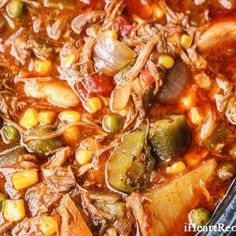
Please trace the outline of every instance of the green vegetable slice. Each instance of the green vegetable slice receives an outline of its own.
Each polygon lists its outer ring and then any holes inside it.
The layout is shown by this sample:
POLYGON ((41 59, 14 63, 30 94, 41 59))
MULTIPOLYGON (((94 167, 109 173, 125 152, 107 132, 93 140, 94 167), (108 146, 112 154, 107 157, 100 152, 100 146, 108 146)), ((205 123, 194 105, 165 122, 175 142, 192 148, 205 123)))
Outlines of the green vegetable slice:
POLYGON ((9 149, 0 153, 0 168, 13 166, 14 165, 17 163, 17 160, 19 156, 25 154, 25 151, 19 146, 17 146, 11 149, 9 149))
MULTIPOLYGON (((25 145, 28 151, 39 155, 45 156, 49 155, 58 149, 62 146, 62 142, 61 142, 60 138, 51 138, 53 139, 41 140, 37 139, 35 140, 31 140, 25 143, 25 145)), ((46 125, 43 126, 39 126, 33 129, 30 129, 28 134, 31 135, 37 135, 37 136, 49 134, 56 129, 52 126, 46 125)))
POLYGON ((167 161, 178 155, 182 154, 188 147, 190 143, 191 139, 191 133, 184 115, 172 115, 166 119, 160 120, 155 123, 150 129, 148 139, 153 152, 162 160, 167 161))
POLYGON ((142 152, 144 148, 145 144, 145 131, 134 131, 124 136, 123 140, 117 147, 112 154, 110 158, 107 163, 106 169, 107 181, 110 186, 115 189, 119 191, 129 193, 139 189, 145 189, 149 182, 151 172, 154 166, 154 160, 150 154, 150 149, 146 148, 146 156, 142 152))

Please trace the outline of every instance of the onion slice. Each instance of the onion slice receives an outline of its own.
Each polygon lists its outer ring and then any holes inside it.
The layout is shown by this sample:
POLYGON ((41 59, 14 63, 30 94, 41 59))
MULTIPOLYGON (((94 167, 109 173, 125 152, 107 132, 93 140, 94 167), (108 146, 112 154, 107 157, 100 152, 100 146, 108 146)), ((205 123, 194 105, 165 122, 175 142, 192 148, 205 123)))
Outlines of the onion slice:
POLYGON ((183 61, 179 59, 175 63, 174 67, 168 71, 166 78, 166 80, 158 96, 158 101, 168 104, 174 104, 181 95, 185 87, 190 80, 191 78, 191 74, 188 68, 184 63, 183 61))
POLYGON ((113 75, 117 72, 123 67, 135 59, 136 55, 136 53, 124 43, 115 39, 112 38, 112 37, 105 33, 101 33, 98 38, 94 50, 95 58, 94 56, 95 62, 95 66, 105 74, 108 75, 113 75))

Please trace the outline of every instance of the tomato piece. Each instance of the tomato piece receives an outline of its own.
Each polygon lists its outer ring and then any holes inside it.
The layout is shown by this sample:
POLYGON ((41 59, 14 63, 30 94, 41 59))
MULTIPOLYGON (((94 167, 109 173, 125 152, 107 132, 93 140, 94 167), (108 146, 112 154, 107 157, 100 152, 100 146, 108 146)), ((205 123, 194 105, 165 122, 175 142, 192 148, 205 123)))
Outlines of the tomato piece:
POLYGON ((129 35, 131 33, 132 27, 131 23, 127 20, 127 18, 120 16, 122 17, 119 17, 116 21, 114 26, 116 31, 117 32, 123 37, 125 37, 129 35))
POLYGON ((146 19, 150 17, 152 13, 152 9, 151 6, 154 1, 152 0, 126 0, 126 1, 128 12, 131 15, 137 15, 144 19, 146 19))
POLYGON ((145 68, 145 69, 142 70, 140 76, 141 80, 144 82, 145 86, 149 87, 155 80, 153 76, 151 74, 149 70, 145 68))
POLYGON ((106 97, 110 96, 111 93, 115 86, 114 87, 114 82, 112 77, 109 77, 105 75, 101 74, 95 74, 84 78, 84 80, 83 81, 75 85, 75 89, 78 93, 79 95, 82 99, 86 99, 90 97, 97 96, 102 96, 106 97))

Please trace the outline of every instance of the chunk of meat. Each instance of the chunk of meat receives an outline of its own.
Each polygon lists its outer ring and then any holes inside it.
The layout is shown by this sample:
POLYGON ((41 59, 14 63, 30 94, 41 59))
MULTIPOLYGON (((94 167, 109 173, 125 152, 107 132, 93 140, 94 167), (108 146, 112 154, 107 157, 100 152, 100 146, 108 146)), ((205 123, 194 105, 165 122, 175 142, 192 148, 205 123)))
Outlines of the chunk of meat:
POLYGON ((201 187, 200 185, 202 181, 205 183, 209 182, 212 178, 214 174, 217 165, 215 160, 212 159, 207 161, 197 168, 184 175, 177 177, 170 182, 161 186, 158 186, 146 193, 141 198, 135 193, 128 197, 127 202, 138 222, 142 232, 144 236, 149 235, 161 236, 170 235, 171 230, 178 224, 179 226, 183 215, 191 208, 193 202, 199 197, 198 193, 201 187), (146 217, 151 217, 147 220, 150 225, 147 225, 146 221, 146 217), (146 201, 142 203, 142 199, 146 198, 146 201))
POLYGON ((61 36, 64 31, 65 31, 67 20, 66 18, 62 19, 57 19, 52 25, 48 25, 46 29, 47 29, 47 33, 50 38, 54 40, 58 40, 61 36))
POLYGON ((55 154, 51 159, 49 163, 49 168, 54 168, 63 166, 68 159, 72 152, 72 149, 69 147, 65 147, 63 148, 62 148, 55 153, 55 154))
POLYGON ((218 45, 222 45, 223 43, 234 42, 236 41, 236 22, 235 18, 233 19, 229 18, 229 19, 222 20, 218 22, 213 23, 200 37, 199 41, 198 42, 198 48, 203 51, 209 50, 218 45))
POLYGON ((124 37, 128 36, 131 32, 133 27, 131 23, 123 16, 119 16, 121 17, 118 17, 118 20, 117 18, 114 24, 114 27, 119 34, 123 37, 124 37))
POLYGON ((61 204, 59 208, 59 212, 61 216, 62 220, 60 231, 60 235, 63 236, 75 236, 79 235, 88 236, 92 236, 92 234, 79 210, 69 195, 68 194, 63 197, 61 204))
POLYGON ((126 76, 125 76, 127 81, 131 81, 135 79, 139 74, 145 65, 152 51, 157 43, 159 39, 159 36, 155 36, 147 43, 139 54, 137 59, 135 63, 131 68, 126 74, 126 76))
POLYGON ((79 104, 79 99, 67 83, 63 81, 51 81, 45 82, 29 81, 25 83, 24 90, 27 96, 33 97, 36 98, 41 98, 45 99, 50 103, 60 107, 73 107, 79 104))
POLYGON ((103 18, 104 18, 105 14, 105 12, 103 11, 89 11, 84 13, 83 13, 78 16, 72 21, 71 26, 72 29, 75 33, 80 34, 84 30, 86 25, 89 24, 94 23, 103 18))
POLYGON ((87 97, 100 96, 106 96, 104 97, 110 96, 111 93, 114 88, 114 83, 112 78, 104 75, 102 74, 95 74, 84 78, 84 80, 82 82, 75 85, 75 88, 79 95, 82 99, 86 99, 87 97))
POLYGON ((53 193, 48 189, 46 184, 42 182, 28 189, 25 194, 25 200, 26 200, 28 204, 28 208, 31 213, 32 216, 36 216, 39 213, 43 213, 48 212, 49 209, 57 202, 58 202, 61 197, 61 194, 55 193, 53 193))
POLYGON ((14 226, 14 222, 6 222, 0 225, 0 235, 4 235, 4 233, 5 233, 9 230, 14 226))
POLYGON ((146 236, 148 235, 147 230, 148 223, 147 220, 148 219, 146 215, 145 211, 142 204, 144 199, 143 199, 141 195, 137 193, 133 193, 129 198, 128 196, 126 203, 127 201, 127 206, 132 209, 134 215, 136 219, 139 223, 140 230, 142 234, 142 236, 146 236))
POLYGON ((26 59, 29 57, 30 53, 29 48, 28 39, 25 33, 23 28, 18 28, 20 29, 7 40, 6 45, 11 45, 11 50, 10 52, 13 57, 19 62, 23 65, 26 63, 26 59))
POLYGON ((96 43, 96 39, 92 38, 93 37, 89 37, 85 39, 85 43, 82 49, 81 57, 80 61, 81 65, 81 71, 85 76, 90 74, 94 72, 93 61, 92 59, 93 49, 96 43))
POLYGON ((75 185, 76 183, 74 175, 70 167, 65 167, 67 168, 62 167, 59 167, 55 168, 48 168, 42 169, 43 176, 48 185, 48 187, 51 191, 56 193, 63 192, 67 192, 71 190, 75 185))
POLYGON ((40 230, 38 226, 40 222, 40 216, 36 216, 38 217, 28 218, 26 218, 22 221, 20 223, 16 224, 12 231, 12 234, 10 235, 16 236, 33 235, 42 236, 44 235, 41 230, 40 230))

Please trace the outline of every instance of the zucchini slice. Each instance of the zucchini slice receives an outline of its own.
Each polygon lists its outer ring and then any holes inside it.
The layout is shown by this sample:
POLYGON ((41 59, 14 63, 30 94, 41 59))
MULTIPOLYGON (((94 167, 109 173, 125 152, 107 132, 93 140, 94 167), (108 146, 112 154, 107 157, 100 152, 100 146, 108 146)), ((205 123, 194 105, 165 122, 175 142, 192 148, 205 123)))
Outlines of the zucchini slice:
POLYGON ((150 175, 152 170, 154 166, 154 160, 150 154, 149 148, 145 148, 145 131, 138 131, 140 130, 129 133, 123 137, 123 141, 119 144, 111 155, 107 163, 106 168, 106 178, 108 185, 112 188, 122 192, 129 193, 138 190, 146 188, 149 183, 150 175), (145 151, 145 154, 142 152, 145 151))
POLYGON ((153 153, 159 157, 162 161, 167 161, 178 155, 182 154, 188 147, 190 143, 191 139, 191 133, 184 115, 173 115, 165 119, 157 121, 154 125, 151 126, 149 133, 148 141, 152 149, 153 153))

